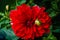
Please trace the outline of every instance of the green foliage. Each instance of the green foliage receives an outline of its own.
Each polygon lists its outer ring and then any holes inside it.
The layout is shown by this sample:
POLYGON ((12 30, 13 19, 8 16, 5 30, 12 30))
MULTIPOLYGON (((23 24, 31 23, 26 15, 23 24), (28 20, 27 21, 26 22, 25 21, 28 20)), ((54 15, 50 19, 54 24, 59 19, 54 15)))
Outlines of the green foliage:
POLYGON ((60 29, 55 29, 57 30, 53 30, 53 32, 60 33, 60 29))
POLYGON ((57 2, 53 1, 52 3, 51 1, 52 8, 56 10, 58 9, 57 2))
POLYGON ((54 17, 58 14, 54 11, 51 11, 49 15, 50 17, 54 17))
POLYGON ((16 0, 16 6, 20 5, 26 2, 26 0, 16 0))
POLYGON ((49 37, 43 37, 43 40, 57 40, 55 36, 54 38, 54 34, 53 36, 51 32, 48 36, 49 37))
POLYGON ((2 28, 4 29, 0 29, 3 30, 5 32, 6 36, 5 36, 7 40, 17 40, 18 38, 18 36, 17 38, 10 27, 10 29, 6 29, 6 27, 2 28))

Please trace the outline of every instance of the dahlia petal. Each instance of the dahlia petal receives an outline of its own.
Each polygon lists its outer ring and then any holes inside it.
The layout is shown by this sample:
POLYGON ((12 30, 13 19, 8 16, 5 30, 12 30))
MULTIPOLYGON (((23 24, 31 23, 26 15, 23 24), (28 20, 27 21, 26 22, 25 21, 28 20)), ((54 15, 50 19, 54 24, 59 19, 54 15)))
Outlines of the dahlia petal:
POLYGON ((21 6, 17 6, 17 10, 21 10, 21 6))
POLYGON ((12 23, 14 24, 16 24, 14 23, 19 24, 19 21, 17 20, 12 20, 12 23))
POLYGON ((30 34, 31 32, 30 33, 31 29, 29 27, 28 29, 27 27, 26 34, 30 34))
POLYGON ((22 16, 22 14, 19 19, 19 23, 23 23, 27 20, 26 16, 22 16))
POLYGON ((47 12, 43 12, 42 14, 42 18, 46 18, 47 15, 48 17, 48 13, 47 12))
POLYGON ((20 29, 24 30, 21 28, 24 28, 20 23, 20 27, 19 24, 15 25, 17 24, 13 24, 12 27, 13 31, 15 32, 20 29))
POLYGON ((42 18, 40 18, 41 23, 47 23, 45 22, 47 21, 42 18))
POLYGON ((50 32, 49 28, 46 32, 46 34, 50 33, 50 32))
POLYGON ((27 7, 27 5, 25 4, 20 5, 23 7, 27 7))
POLYGON ((26 40, 31 38, 32 34, 32 30, 28 31, 31 33, 27 33, 27 29, 25 29, 25 36, 22 38, 26 39, 26 40))
POLYGON ((36 33, 36 37, 39 37, 39 33, 37 31, 36 33))
POLYGON ((16 19, 16 15, 17 11, 15 10, 11 10, 10 14, 10 18, 11 20, 15 20, 16 19))
POLYGON ((40 12, 43 12, 45 9, 45 7, 41 7, 40 12))
POLYGON ((23 39, 26 40, 30 40, 28 39, 23 39))
POLYGON ((20 32, 16 34, 17 36, 22 38, 22 36, 23 38, 25 34, 22 30, 22 32, 20 32))
POLYGON ((48 15, 45 19, 45 20, 49 20, 49 19, 48 15))
POLYGON ((36 28, 38 29, 36 30, 40 31, 42 28, 42 26, 40 26, 36 28))
POLYGON ((31 34, 33 34, 33 30, 31 26, 30 33, 31 34))
POLYGON ((21 29, 16 33, 17 35, 18 36, 19 36, 23 38, 26 34, 25 33, 25 27, 21 29))
POLYGON ((39 35, 42 36, 45 32, 43 29, 39 31, 39 35))
POLYGON ((25 37, 25 39, 29 39, 31 36, 31 34, 27 34, 25 37))
POLYGON ((30 8, 31 7, 25 4, 22 4, 22 11, 24 12, 28 11, 26 10, 30 8))
POLYGON ((46 18, 47 23, 51 24, 53 22, 50 22, 51 20, 49 16, 48 21, 46 18))
POLYGON ((33 26, 33 31, 36 32, 36 28, 37 27, 33 26))
POLYGON ((32 15, 32 10, 29 8, 26 10, 26 14, 30 20, 33 15, 32 15), (27 14, 28 14, 28 15, 27 14))
POLYGON ((34 34, 32 34, 31 39, 34 39, 34 34))
POLYGON ((32 9, 33 14, 35 18, 39 15, 40 7, 38 6, 33 6, 32 9))
POLYGON ((17 6, 17 11, 18 9, 23 10, 19 8, 24 8, 24 9, 28 6, 25 4, 21 4, 23 5, 17 6))
POLYGON ((50 24, 46 24, 43 26, 45 29, 49 28, 50 24))
POLYGON ((38 13, 39 13, 40 9, 40 7, 38 6, 33 6, 32 8, 33 12, 38 13))
POLYGON ((26 31, 24 29, 26 28, 24 27, 20 29, 19 32, 24 31, 26 31))

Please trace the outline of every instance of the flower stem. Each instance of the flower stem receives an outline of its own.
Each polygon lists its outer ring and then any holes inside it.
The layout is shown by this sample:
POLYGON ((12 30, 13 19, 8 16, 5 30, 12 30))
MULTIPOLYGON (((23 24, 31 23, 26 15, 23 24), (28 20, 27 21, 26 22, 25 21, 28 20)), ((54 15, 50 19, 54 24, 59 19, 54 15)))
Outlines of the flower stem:
POLYGON ((17 5, 17 0, 16 1, 16 7, 17 5))

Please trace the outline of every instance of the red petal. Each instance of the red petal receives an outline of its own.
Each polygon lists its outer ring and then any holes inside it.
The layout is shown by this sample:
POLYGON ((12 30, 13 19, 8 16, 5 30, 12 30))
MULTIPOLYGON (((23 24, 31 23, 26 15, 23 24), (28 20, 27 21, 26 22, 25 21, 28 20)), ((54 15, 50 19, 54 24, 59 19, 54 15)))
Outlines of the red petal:
POLYGON ((39 35, 42 36, 45 32, 43 29, 39 31, 39 35))
POLYGON ((15 10, 11 10, 10 12, 10 16, 11 20, 15 20, 16 19, 16 15, 17 11, 15 10))
POLYGON ((49 28, 50 24, 46 24, 43 26, 45 29, 49 28))
POLYGON ((36 33, 36 37, 39 37, 39 33, 37 31, 36 33))
POLYGON ((38 12, 39 14, 40 8, 39 6, 38 6, 33 6, 32 8, 33 12, 37 14, 38 12))
POLYGON ((47 21, 42 18, 40 18, 40 22, 43 23, 47 23, 45 22, 47 21))
POLYGON ((34 39, 34 34, 32 34, 31 39, 34 39))
POLYGON ((35 19, 39 14, 40 8, 39 6, 34 6, 32 8, 32 12, 35 19))
POLYGON ((25 39, 29 39, 31 36, 31 34, 26 34, 25 39))
POLYGON ((46 7, 41 7, 40 12, 44 12, 45 8, 46 7))
POLYGON ((26 33, 27 34, 31 33, 30 32, 30 28, 27 28, 26 33))
POLYGON ((34 26, 32 27, 34 32, 36 32, 36 26, 34 26))
POLYGON ((36 30, 40 31, 42 28, 42 26, 36 28, 38 29, 36 30))

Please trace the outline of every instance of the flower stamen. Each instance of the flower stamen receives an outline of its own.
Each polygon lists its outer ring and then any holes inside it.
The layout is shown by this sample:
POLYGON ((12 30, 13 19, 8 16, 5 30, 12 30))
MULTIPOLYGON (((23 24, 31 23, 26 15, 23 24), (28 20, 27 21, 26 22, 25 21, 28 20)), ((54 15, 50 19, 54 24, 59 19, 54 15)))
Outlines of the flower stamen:
POLYGON ((35 21, 35 24, 39 26, 41 23, 37 18, 35 21))

